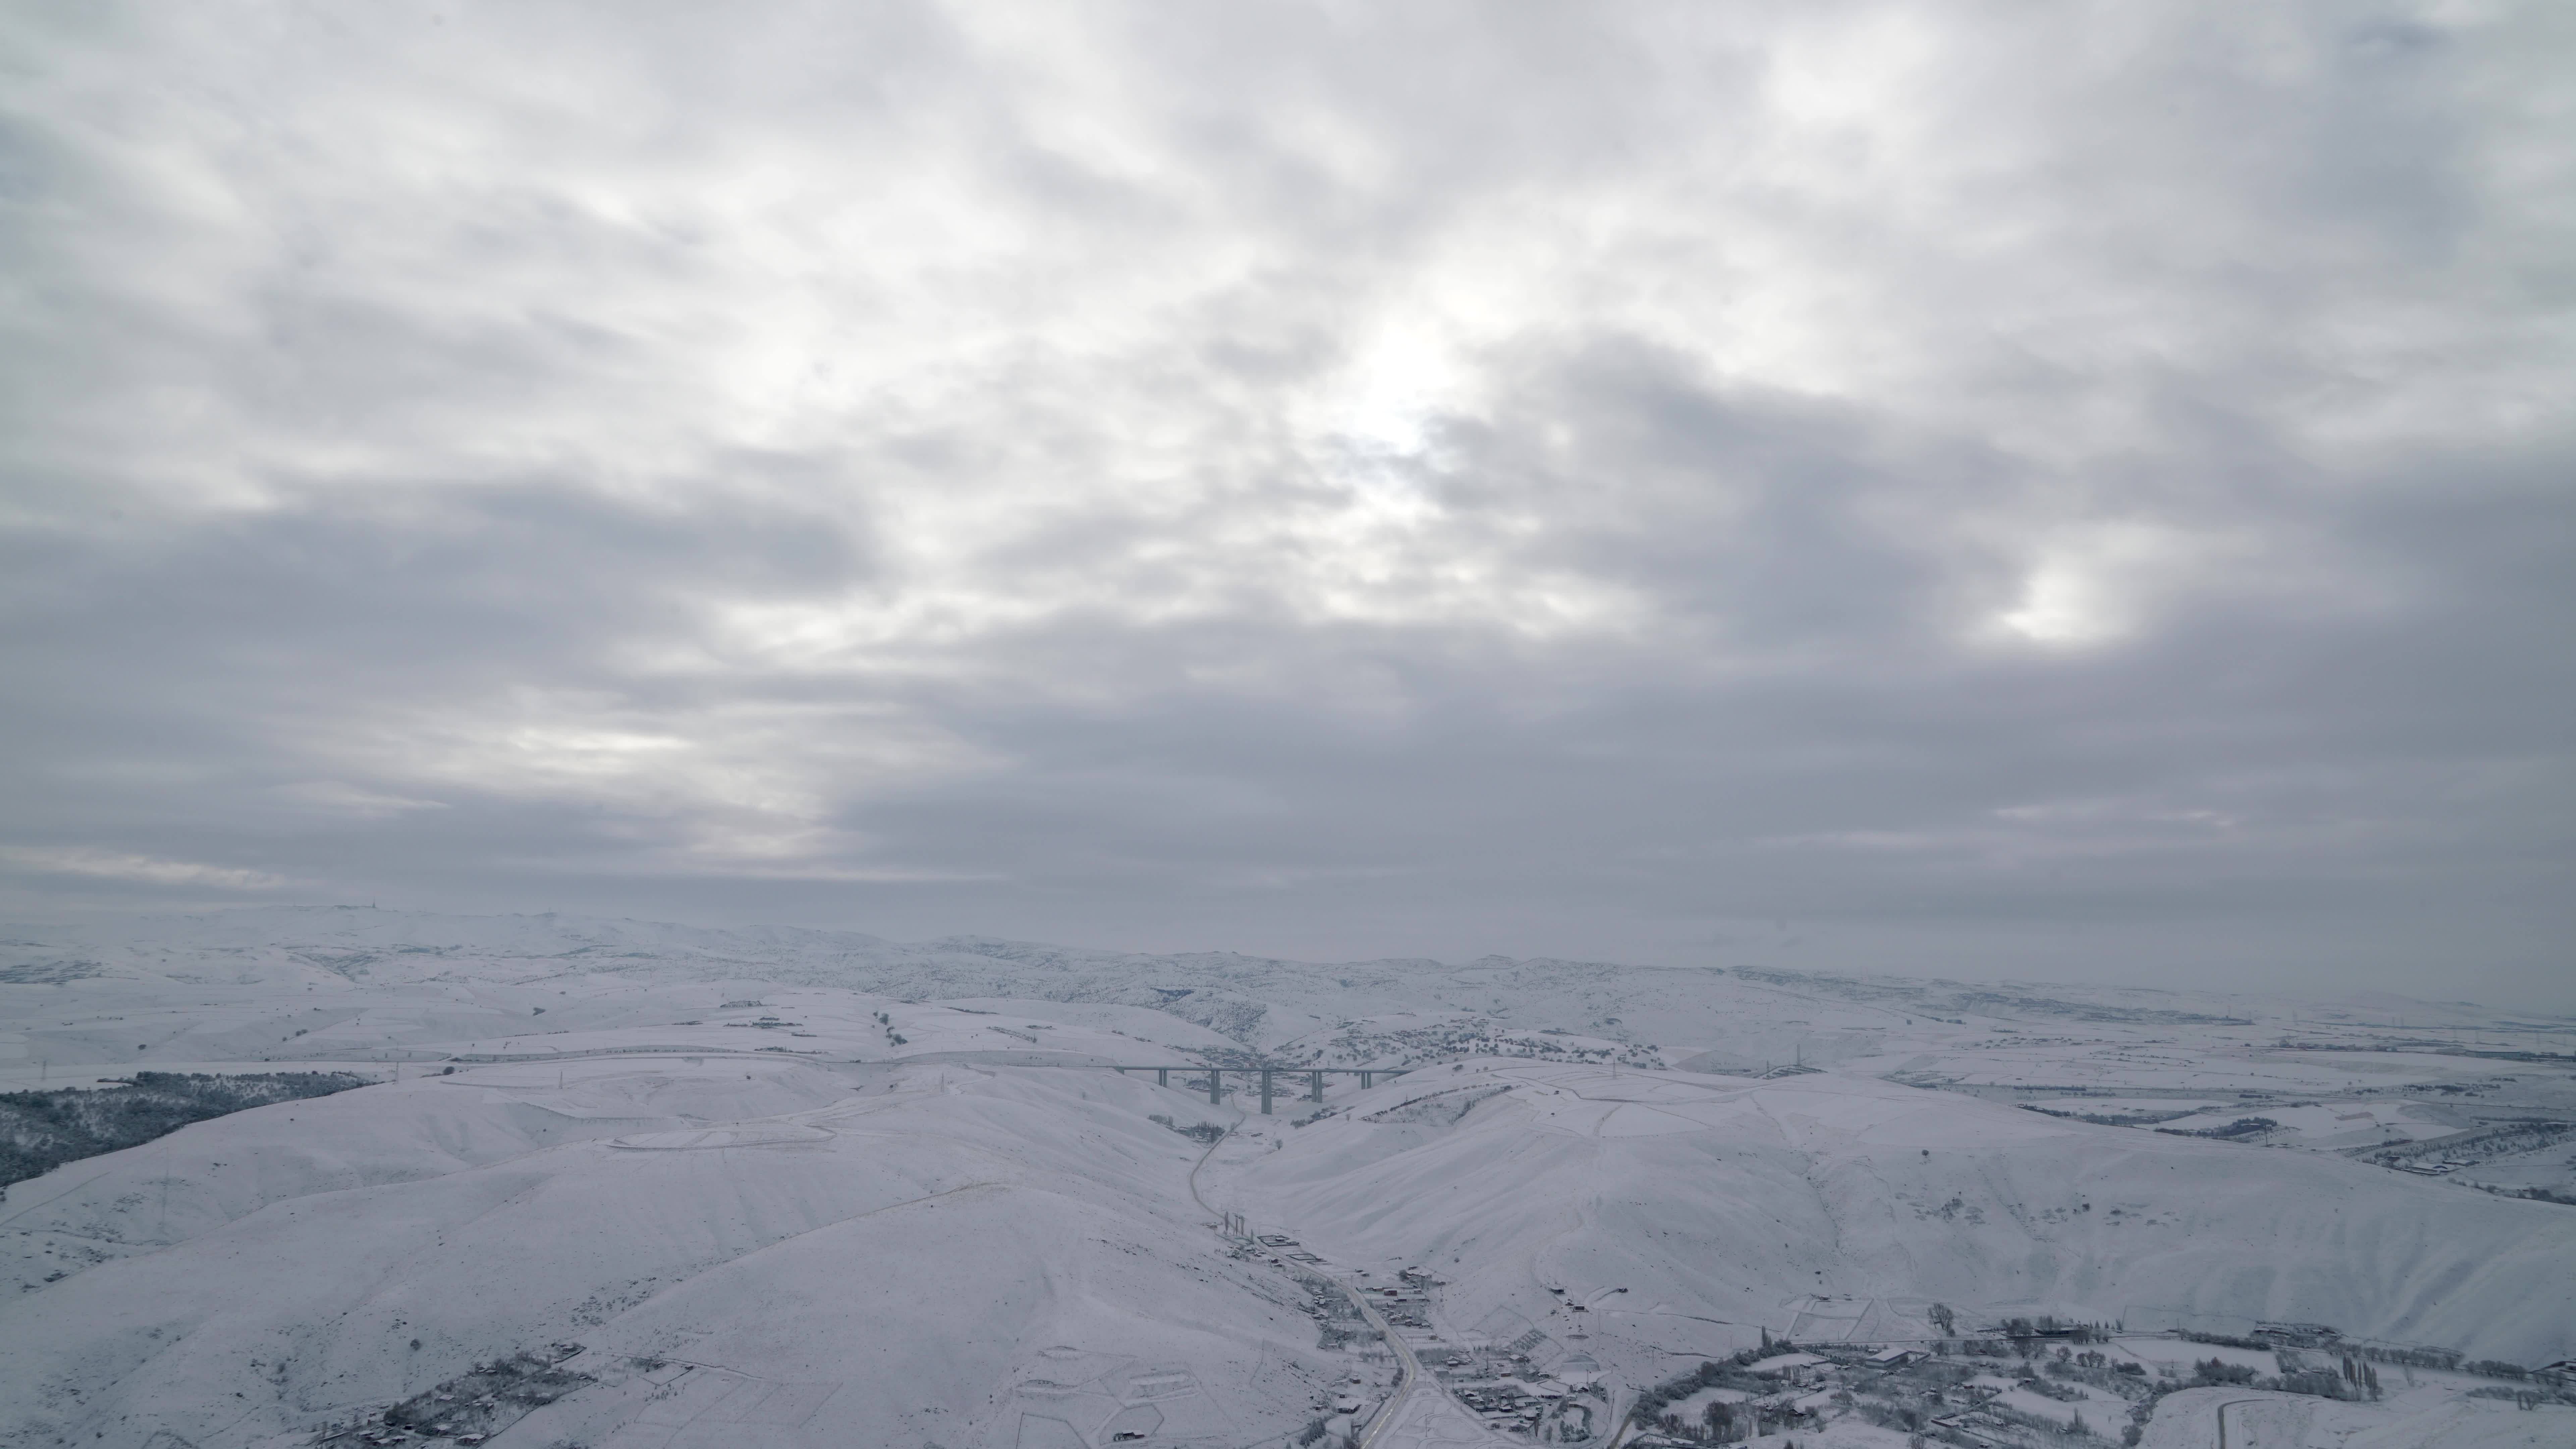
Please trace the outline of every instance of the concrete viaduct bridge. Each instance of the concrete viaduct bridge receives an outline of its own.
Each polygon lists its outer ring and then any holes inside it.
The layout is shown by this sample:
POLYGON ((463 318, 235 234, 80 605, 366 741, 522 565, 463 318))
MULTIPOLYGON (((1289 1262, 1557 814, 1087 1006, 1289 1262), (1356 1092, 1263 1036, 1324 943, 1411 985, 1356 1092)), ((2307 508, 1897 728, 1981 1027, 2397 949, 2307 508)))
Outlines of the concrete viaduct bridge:
MULTIPOLYGON (((1170 1086, 1173 1073, 1188 1076, 1204 1077, 1211 1104, 1222 1105, 1224 1075, 1256 1079, 1261 1113, 1272 1114, 1284 1078, 1292 1091, 1303 1078, 1303 1100, 1323 1103, 1326 1076, 1356 1077, 1362 1090, 1374 1086, 1377 1079, 1402 1076, 1418 1068, 1213 1067, 1197 1064, 1123 1064, 1034 1053, 929 1053, 892 1061, 969 1061, 1008 1065, 1155 1073, 1158 1086, 1170 1086)), ((297 1060, 361 1060, 379 1064, 423 1061, 469 1064, 560 1062, 588 1058, 680 1055, 690 1057, 779 1055, 810 1060, 823 1058, 823 1052, 796 1052, 777 1047, 749 1049, 675 1044, 648 1044, 555 1051, 456 1053, 424 1050, 416 1054, 399 1049, 400 1057, 381 1052, 302 1057, 297 1060)))
POLYGON ((1172 1073, 1204 1075, 1211 1104, 1221 1105, 1223 1093, 1222 1076, 1230 1072, 1239 1078, 1257 1078, 1261 1113, 1272 1114, 1281 1078, 1305 1078, 1303 1099, 1320 1104, 1324 1099, 1324 1080, 1328 1075, 1356 1076, 1362 1089, 1373 1086, 1376 1078, 1402 1076, 1414 1068, 1380 1068, 1214 1067, 1199 1065, 1132 1065, 1108 1064, 1107 1068, 1121 1073, 1152 1071, 1156 1076, 1158 1086, 1170 1087, 1172 1073))

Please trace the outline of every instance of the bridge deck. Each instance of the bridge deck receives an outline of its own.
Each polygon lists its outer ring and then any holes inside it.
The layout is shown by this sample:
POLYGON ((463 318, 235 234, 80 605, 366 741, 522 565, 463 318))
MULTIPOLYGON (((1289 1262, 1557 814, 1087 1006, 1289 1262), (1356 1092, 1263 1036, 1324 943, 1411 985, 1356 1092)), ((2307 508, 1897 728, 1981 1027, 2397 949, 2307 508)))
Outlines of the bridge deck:
POLYGON ((1154 1071, 1159 1086, 1169 1086, 1171 1072, 1206 1074, 1210 1104, 1222 1104, 1222 1075, 1228 1072, 1259 1077, 1260 1112, 1268 1116, 1272 1111, 1278 1076, 1303 1076, 1309 1078, 1306 1099, 1320 1104, 1324 1099, 1324 1078, 1329 1075, 1357 1076, 1363 1090, 1373 1086, 1375 1078, 1405 1075, 1414 1068, 1333 1068, 1278 1066, 1262 1067, 1223 1067, 1187 1064, 1111 1064, 1106 1068, 1124 1074, 1131 1071, 1154 1071))

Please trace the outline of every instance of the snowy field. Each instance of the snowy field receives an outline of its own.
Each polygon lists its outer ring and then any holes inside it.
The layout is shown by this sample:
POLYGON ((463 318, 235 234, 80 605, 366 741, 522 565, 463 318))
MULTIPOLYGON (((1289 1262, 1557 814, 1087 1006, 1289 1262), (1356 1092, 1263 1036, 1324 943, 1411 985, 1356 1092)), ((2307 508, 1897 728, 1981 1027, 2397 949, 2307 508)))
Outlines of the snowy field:
POLYGON ((10 927, 0 948, 0 1087, 83 1089, 150 1072, 358 1071, 375 1085, 227 1115, 10 1185, 0 1206, 0 1445, 150 1449, 993 1446, 1638 1443, 1720 1416, 1760 1444, 2099 1443, 2182 1445, 2244 1445, 2576 1444, 2553 1381, 2499 1377, 2576 1355, 2576 1207, 2520 1194, 2576 1195, 2576 1022, 2419 1001, 2297 1002, 2165 992, 1653 969, 1547 961, 1296 963, 1227 955, 1144 957, 964 938, 909 946, 848 934, 346 910, 242 912, 85 928, 10 927), (2365 1361, 2381 1397, 2277 1392, 2284 1376, 2365 1361), (1716 1377, 1646 1415, 1639 1396, 1707 1364, 1716 1377), (2329 1327, 2334 1348, 2271 1346, 2271 1324, 2329 1327), (2254 1383, 2192 1386, 2208 1360, 2254 1383), (2099 1326, 2064 1342, 2012 1324, 2099 1326), (1256 1066, 1274 1069, 1273 1111, 1259 1111, 1256 1066), (1813 1352, 1766 1369, 1768 1339, 1813 1352))

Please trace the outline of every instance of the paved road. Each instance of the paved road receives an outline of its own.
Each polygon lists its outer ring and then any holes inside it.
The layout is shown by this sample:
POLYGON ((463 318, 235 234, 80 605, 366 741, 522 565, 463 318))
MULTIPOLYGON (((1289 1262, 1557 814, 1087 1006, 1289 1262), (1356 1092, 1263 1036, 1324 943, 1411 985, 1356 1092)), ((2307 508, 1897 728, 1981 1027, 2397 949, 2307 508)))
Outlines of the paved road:
POLYGON ((1347 1284, 1342 1284, 1344 1291, 1358 1307, 1363 1319, 1379 1332, 1398 1360, 1400 1371, 1399 1382, 1389 1400, 1373 1418, 1361 1441, 1361 1449, 1378 1449, 1388 1432, 1410 1407, 1409 1400, 1421 1378, 1422 1370, 1417 1357, 1361 1293, 1347 1284))
POLYGON ((2162 1401, 2148 1426, 2142 1449, 2300 1449, 2309 1442, 2306 1432, 2314 1401, 2274 1393, 2228 1392, 2211 1388, 2193 1388, 2162 1401))
POLYGON ((1401 1367, 1397 1390, 1370 1423, 1361 1440, 1362 1449, 1525 1449, 1524 1442, 1487 1430, 1480 1417, 1453 1398, 1439 1380, 1423 1367, 1412 1349, 1358 1289, 1337 1277, 1333 1279, 1357 1305, 1365 1321, 1380 1332, 1401 1367))
POLYGON ((2214 1411, 2217 1425, 2217 1449, 2293 1449, 2305 1442, 2304 1428, 2307 1413, 2304 1405, 2277 1398, 2249 1398, 2224 1401, 2214 1411))
POLYGON ((2227 1409, 2243 1404, 2261 1402, 2257 1400, 2236 1400, 2222 1402, 2215 1409, 2217 1428, 2218 1449, 2228 1449, 2227 1409))
POLYGON ((1488 1445, 1522 1449, 1520 1442, 1491 1433, 1424 1370, 1410 1347, 1361 1295, 1344 1284, 1369 1324, 1380 1331, 1401 1365, 1401 1377, 1394 1395, 1373 1419, 1361 1440, 1361 1449, 1489 1449, 1488 1445))

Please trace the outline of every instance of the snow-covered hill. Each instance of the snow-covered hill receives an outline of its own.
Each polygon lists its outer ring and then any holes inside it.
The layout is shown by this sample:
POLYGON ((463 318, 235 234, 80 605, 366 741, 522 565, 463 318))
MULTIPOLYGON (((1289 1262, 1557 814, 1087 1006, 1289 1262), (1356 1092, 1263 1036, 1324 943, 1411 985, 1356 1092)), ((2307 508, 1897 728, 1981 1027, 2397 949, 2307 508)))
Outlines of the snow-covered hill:
POLYGON ((1916 1339, 1937 1336, 1923 1315, 1938 1300, 1974 1323, 2043 1315, 2162 1328, 2199 1321, 2327 1322, 2359 1337, 2456 1345, 2476 1356, 2543 1363, 2567 1350, 2576 1303, 2576 1210, 2480 1196, 2337 1159, 2081 1124, 1835 1072, 1753 1081, 1486 1060, 1386 1086, 1332 1118, 1280 1134, 1283 1145, 1224 1178, 1254 1217, 1299 1225, 1317 1250, 1357 1264, 1422 1265, 1452 1281, 1456 1319, 1469 1324, 1498 1308, 1574 1328, 1564 1304, 1622 1288, 1586 1310, 1595 1340, 1641 1368, 1660 1353, 1727 1354, 1770 1332, 1916 1339), (1453 1123, 1387 1118, 1387 1107, 1433 1089, 1473 1103, 1453 1123))
POLYGON ((330 1449, 453 1443, 488 1420, 488 1449, 679 1449, 707 1445, 1286 1445, 1383 1401, 1400 1369, 1331 1305, 1411 1267, 1437 1280, 1389 1322, 1434 1354, 1522 1353, 1511 1373, 1588 1364, 1598 1396, 1490 1432, 1416 1394, 1402 1424, 1462 1423, 1500 1443, 1609 1430, 1616 1399, 1772 1334, 1820 1343, 1933 1340, 2010 1319, 2047 1317, 2234 1335, 2275 1319, 2530 1365, 2576 1353, 2576 1209, 2464 1187, 2565 1182, 2574 1023, 2412 1001, 2330 1002, 1537 961, 1300 963, 1228 955, 1142 956, 963 938, 907 945, 849 933, 703 929, 626 921, 275 910, 0 932, 0 1078, 13 1088, 78 1086, 135 1070, 356 1069, 380 1084, 225 1117, 11 1186, 0 1206, 0 1445, 106 1449, 298 1449, 355 1423, 330 1449), (1404 1070, 1395 1078, 1285 1079, 1275 1116, 1205 1066, 1404 1070), (542 1364, 545 1390, 509 1409, 500 1364, 542 1364), (1254 1248, 1215 1230, 1230 1214, 1292 1247, 1254 1248), (365 1414, 429 1415, 407 1439, 365 1414), (1187 1128, 1234 1128, 1212 1153, 1187 1128))
POLYGON ((714 1400, 750 1384, 795 1384, 806 1413, 766 1430, 786 1444, 1013 1443, 1024 1413, 1097 1430, 1032 1382, 1062 1380, 1059 1348, 1077 1351, 1094 1379, 1122 1368, 1178 1375, 1191 1387, 1156 1410, 1247 1444, 1302 1426, 1337 1365, 1326 1364, 1272 1282, 1221 1256, 1187 1190, 1201 1147, 1153 1122, 1189 1099, 1108 1073, 984 1072, 940 1065, 833 1070, 803 1063, 589 1062, 580 1069, 482 1068, 217 1120, 158 1144, 83 1163, 11 1193, 9 1226, 59 1253, 86 1242, 113 1243, 116 1258, 1 1307, 0 1397, 10 1443, 149 1442, 162 1431, 199 1446, 258 1443, 365 1405, 392 1403, 495 1357, 573 1339, 603 1383, 548 1410, 551 1433, 606 1443, 668 1403, 616 1389, 650 1362, 703 1370, 682 1393, 714 1400))

